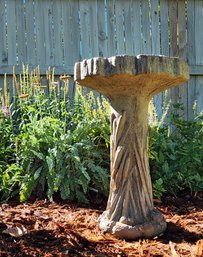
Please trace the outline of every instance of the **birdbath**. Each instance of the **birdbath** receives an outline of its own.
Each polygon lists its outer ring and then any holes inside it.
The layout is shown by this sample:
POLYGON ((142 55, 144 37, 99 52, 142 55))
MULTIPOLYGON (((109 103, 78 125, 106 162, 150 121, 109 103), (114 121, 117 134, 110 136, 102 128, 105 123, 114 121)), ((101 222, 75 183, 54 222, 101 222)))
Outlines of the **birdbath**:
POLYGON ((88 87, 101 93, 109 98, 111 106, 111 176, 109 197, 106 210, 100 217, 100 228, 106 232, 109 232, 120 238, 131 240, 139 238, 150 238, 161 234, 166 228, 166 223, 163 216, 158 210, 154 208, 153 202, 152 189, 148 157, 148 106, 151 98, 162 91, 185 82, 189 79, 188 68, 187 64, 177 58, 171 58, 163 56, 141 55, 136 56, 116 56, 108 58, 92 58, 75 64, 75 69, 74 73, 75 79, 80 85, 88 87))

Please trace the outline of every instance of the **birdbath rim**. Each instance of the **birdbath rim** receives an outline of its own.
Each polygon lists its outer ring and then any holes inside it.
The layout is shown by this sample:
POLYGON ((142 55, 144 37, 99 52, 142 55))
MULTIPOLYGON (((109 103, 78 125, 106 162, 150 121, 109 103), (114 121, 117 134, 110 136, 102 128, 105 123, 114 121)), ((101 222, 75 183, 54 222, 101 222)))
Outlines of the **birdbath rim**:
POLYGON ((169 88, 186 82, 189 78, 189 71, 188 66, 185 61, 175 57, 168 57, 161 55, 139 55, 135 56, 127 55, 118 55, 107 58, 105 57, 96 57, 84 60, 75 64, 74 71, 74 80, 78 82, 83 81, 83 85, 99 92, 110 98, 117 94, 118 96, 125 95, 131 95, 136 93, 142 91, 144 95, 151 97, 169 88), (109 83, 109 77, 112 81, 110 87, 109 83), (95 80, 96 76, 98 80, 95 80))

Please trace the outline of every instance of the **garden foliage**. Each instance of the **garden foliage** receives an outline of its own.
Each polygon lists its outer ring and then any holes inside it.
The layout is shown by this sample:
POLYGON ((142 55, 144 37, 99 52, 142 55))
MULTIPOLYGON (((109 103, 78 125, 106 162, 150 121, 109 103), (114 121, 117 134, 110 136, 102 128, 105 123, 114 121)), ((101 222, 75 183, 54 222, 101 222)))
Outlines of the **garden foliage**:
MULTIPOLYGON (((109 143, 110 133, 109 116, 110 112, 108 103, 105 99, 90 93, 83 96, 81 87, 77 87, 74 102, 68 96, 68 80, 54 82, 54 74, 47 70, 47 86, 42 86, 38 67, 33 73, 28 74, 28 68, 24 68, 23 74, 18 80, 14 74, 13 89, 17 94, 10 99, 6 84, 1 99, 0 122, 0 197, 2 202, 18 194, 21 201, 28 200, 32 194, 38 197, 47 197, 52 201, 56 192, 63 199, 85 202, 94 201, 91 196, 107 197, 109 188, 109 143)), ((164 122, 167 111, 159 121, 153 118, 149 126, 149 150, 151 173, 153 184, 154 196, 159 198, 165 193, 171 193, 175 195, 180 191, 189 189, 191 193, 203 190, 203 118, 200 114, 190 121, 186 121, 177 114, 177 109, 166 118, 170 121, 170 125, 164 122)), ((155 111, 150 110, 151 117, 156 117, 155 111)))
POLYGON ((109 110, 108 102, 104 99, 95 98, 92 92, 83 97, 79 88, 75 95, 74 104, 68 97, 67 83, 61 85, 53 81, 54 77, 48 78, 48 88, 39 88, 42 86, 37 84, 35 76, 27 74, 18 91, 18 95, 13 97, 12 102, 9 109, 11 114, 6 117, 1 111, 1 141, 0 168, 1 200, 6 200, 18 193, 21 201, 27 200, 33 193, 39 197, 47 195, 49 200, 53 200, 53 194, 59 192, 62 199, 76 200, 82 202, 88 202, 89 198, 92 193, 107 196, 109 184, 109 124, 108 122, 109 110))
POLYGON ((165 192, 169 192, 176 195, 181 191, 189 190, 192 193, 198 192, 203 190, 203 116, 201 113, 193 119, 189 121, 184 120, 179 113, 180 105, 175 105, 169 117, 170 125, 162 124, 157 123, 155 126, 150 126, 149 148, 151 172, 154 190, 154 194, 159 197, 165 192))

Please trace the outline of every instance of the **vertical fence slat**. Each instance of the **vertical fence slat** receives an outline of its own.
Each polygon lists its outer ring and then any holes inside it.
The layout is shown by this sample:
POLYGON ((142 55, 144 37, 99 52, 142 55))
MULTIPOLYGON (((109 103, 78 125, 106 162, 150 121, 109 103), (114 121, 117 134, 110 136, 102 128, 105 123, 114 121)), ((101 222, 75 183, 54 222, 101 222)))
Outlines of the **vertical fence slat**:
POLYGON ((197 65, 203 65, 203 33, 201 32, 203 28, 203 1, 201 0, 196 0, 195 3, 195 40, 196 62, 197 65))
POLYGON ((16 65, 16 58, 17 54, 16 47, 16 23, 15 6, 15 1, 7 1, 7 29, 8 47, 8 65, 16 65))
POLYGON ((108 56, 112 56, 116 54, 117 52, 116 45, 115 28, 115 21, 114 4, 114 0, 109 0, 106 2, 107 16, 107 23, 108 39, 108 43, 107 41, 108 47, 108 56))
POLYGON ((75 85, 73 77, 69 80, 69 86, 68 95, 71 100, 73 100, 75 95, 75 85))
POLYGON ((36 53, 35 36, 34 19, 34 6, 32 1, 27 1, 29 2, 26 2, 26 25, 27 43, 27 62, 33 65, 34 64, 36 64, 36 53))
MULTIPOLYGON (((73 62, 73 58, 74 46, 72 43, 72 26, 71 22, 72 18, 71 13, 71 8, 70 1, 64 1, 64 0, 61 2, 62 6, 62 25, 63 33, 64 56, 64 64, 68 66, 70 66, 73 62)), ((87 31, 86 33, 88 33, 87 31)))
MULTIPOLYGON (((203 76, 201 75, 202 76, 198 76, 196 77, 195 94, 195 100, 197 104, 197 110, 198 112, 203 111, 203 76)), ((194 103, 193 104, 194 106, 194 103)))
POLYGON ((79 1, 80 15, 80 25, 81 31, 80 29, 81 45, 82 50, 81 53, 81 57, 82 59, 86 59, 91 57, 90 54, 90 44, 89 31, 89 25, 88 27, 89 21, 89 17, 88 0, 81 1, 81 0, 79 1))
POLYGON ((127 4, 123 5, 124 22, 125 28, 125 40, 126 54, 131 55, 133 55, 134 51, 133 46, 133 41, 132 24, 131 18, 132 12, 132 1, 129 1, 129 4, 127 4))
POLYGON ((57 67, 58 66, 62 65, 64 61, 63 58, 64 49, 62 43, 62 36, 61 19, 61 0, 60 2, 56 1, 53 1, 53 20, 54 38, 54 63, 57 67))
POLYGON ((195 102, 196 94, 196 84, 197 82, 196 77, 198 76, 191 76, 189 81, 188 92, 188 118, 190 119, 194 118, 193 110, 193 106, 195 102))
POLYGON ((188 57, 188 61, 190 65, 195 65, 195 58, 196 60, 195 54, 196 56, 195 49, 195 14, 195 0, 190 0, 189 2, 188 0, 187 11, 187 27, 188 47, 188 51, 187 53, 188 57))
MULTIPOLYGON (((193 118, 194 114, 193 116, 193 107, 196 96, 194 95, 196 95, 195 91, 196 85, 198 82, 196 78, 198 76, 190 76, 190 79, 188 83, 188 94, 187 103, 188 117, 189 119, 193 118)), ((197 102, 197 103, 199 107, 199 102, 197 102)), ((202 103, 202 100, 201 101, 202 103)))
MULTIPOLYGON (((98 38, 98 29, 97 16, 97 5, 95 0, 90 0, 88 1, 89 15, 89 19, 88 28, 90 39, 90 52, 91 56, 99 56, 98 38)), ((102 11, 100 10, 98 10, 98 11, 102 11)))
POLYGON ((4 1, 0 1, 0 25, 1 23, 0 30, 0 47, 1 45, 0 50, 0 65, 2 65, 3 57, 3 51, 4 53, 3 46, 3 40, 4 42, 3 38, 5 33, 4 32, 4 23, 5 9, 3 5, 4 5, 4 1))
POLYGON ((8 54, 6 44, 6 16, 5 5, 5 1, 3 0, 1 1, 0 2, 0 34, 0 65, 6 65, 8 61, 8 54))
POLYGON ((107 57, 108 56, 107 45, 108 35, 107 37, 106 22, 106 12, 105 7, 106 9, 105 2, 105 1, 101 0, 103 1, 98 1, 98 36, 99 52, 99 56, 107 57))
MULTIPOLYGON (((184 0, 180 0, 182 1, 178 1, 178 56, 182 59, 186 60, 187 58, 186 52, 187 50, 187 41, 186 22, 186 17, 185 13, 186 9, 186 4, 184 0)), ((188 111, 187 109, 188 105, 187 101, 188 97, 188 83, 185 83, 185 84, 179 87, 178 88, 179 98, 181 103, 182 103, 184 110, 182 113, 182 117, 183 115, 186 120, 188 116, 188 111)))
POLYGON ((150 12, 149 5, 149 1, 143 0, 141 0, 141 13, 142 31, 142 50, 143 54, 150 54, 151 52, 151 45, 150 28, 150 16, 149 18, 150 12))
MULTIPOLYGON (((170 31, 170 56, 173 57, 177 57, 178 55, 178 33, 177 29, 178 19, 178 5, 177 0, 169 0, 169 13, 170 31)), ((170 99, 173 104, 179 102, 179 90, 177 86, 176 88, 169 89, 169 95, 170 99)))
POLYGON ((186 4, 184 0, 179 0, 178 3, 178 41, 179 51, 178 53, 179 57, 185 60, 186 60, 187 54, 186 56, 187 50, 187 32, 186 25, 187 27, 186 20, 187 22, 185 13, 186 11, 186 4))
POLYGON ((45 46, 45 33, 44 28, 45 30, 44 17, 44 13, 41 4, 42 1, 38 0, 35 0, 34 3, 35 24, 36 32, 36 42, 37 64, 41 66, 44 66, 46 61, 45 46))
MULTIPOLYGON (((158 4, 158 0, 153 0, 155 1, 151 1, 151 6, 150 10, 151 16, 151 38, 152 46, 151 44, 152 54, 160 55, 160 39, 159 20, 159 15, 158 4)), ((161 93, 157 95, 153 98, 155 105, 157 114, 160 118, 162 114, 163 96, 163 94, 161 93)))
MULTIPOLYGON (((188 2, 188 7, 187 12, 188 16, 187 19, 187 23, 188 49, 188 61, 190 65, 195 65, 196 60, 195 45, 195 4, 195 0, 191 0, 189 1, 188 2)), ((190 76, 189 84, 188 89, 188 117, 190 120, 193 116, 192 108, 194 103, 195 94, 196 76, 190 76)))
POLYGON ((44 0, 41 2, 42 6, 41 7, 43 11, 44 27, 44 32, 45 52, 45 65, 50 66, 48 65, 52 66, 54 65, 53 58, 53 28, 52 24, 53 18, 53 10, 52 1, 48 0, 44 0))
POLYGON ((169 56, 169 44, 168 21, 168 0, 161 0, 160 3, 160 24, 161 42, 161 54, 164 55, 169 56))
MULTIPOLYGON (((199 32, 202 30, 203 18, 203 2, 199 0, 192 0, 188 1, 188 7, 187 11, 188 15, 187 23, 188 41, 188 61, 190 65, 198 65, 203 64, 203 58, 202 47, 203 38, 202 33, 199 32)), ((194 115, 192 110, 193 108, 194 103, 197 102, 197 111, 202 111, 203 109, 203 76, 190 76, 190 79, 188 89, 188 117, 189 119, 193 118, 194 115)))
POLYGON ((170 56, 174 57, 177 56, 178 56, 178 40, 177 36, 178 30, 177 32, 178 15, 178 9, 177 0, 169 0, 169 12, 170 30, 170 56))
MULTIPOLYGON (((116 29, 116 33, 117 51, 118 51, 117 54, 125 54, 125 42, 124 37, 125 39, 124 29, 124 25, 123 8, 123 3, 120 1, 116 1, 115 8, 116 29)), ((128 0, 127 1, 128 3, 128 0)))
MULTIPOLYGON (((201 0, 196 0, 195 3, 195 49, 196 65, 203 65, 203 51, 202 47, 203 45, 203 33, 199 31, 202 31, 203 21, 203 1, 201 0)), ((203 110, 203 74, 201 75, 196 77, 195 94, 195 99, 197 100, 198 104, 197 109, 198 111, 203 110)))
POLYGON ((160 38, 159 21, 159 15, 158 4, 158 0, 153 0, 155 1, 151 1, 151 28, 152 46, 152 54, 160 54, 160 38))
POLYGON ((16 36, 17 48, 18 62, 16 62, 20 65, 23 63, 27 63, 26 52, 26 39, 25 20, 25 12, 24 8, 25 8, 24 4, 22 0, 20 1, 16 0, 15 13, 16 11, 16 36))
MULTIPOLYGON (((90 15, 89 10, 89 5, 88 0, 79 0, 80 19, 80 30, 81 48, 81 59, 87 59, 91 57, 90 40, 90 33, 89 28, 90 30, 89 22, 90 24, 89 15, 90 15)), ((84 88, 83 91, 84 94, 88 93, 91 90, 87 88, 84 88)))
POLYGON ((79 17, 78 12, 79 6, 78 1, 74 0, 71 0, 70 2, 70 6, 71 14, 70 12, 71 18, 70 22, 71 32, 71 49, 73 49, 73 54, 72 52, 73 57, 73 61, 71 64, 73 67, 74 65, 74 63, 80 60, 80 38, 79 21, 79 17))
POLYGON ((140 5, 140 1, 134 1, 132 0, 132 14, 131 19, 132 25, 133 43, 134 54, 137 55, 142 53, 142 46, 141 29, 141 14, 140 5))

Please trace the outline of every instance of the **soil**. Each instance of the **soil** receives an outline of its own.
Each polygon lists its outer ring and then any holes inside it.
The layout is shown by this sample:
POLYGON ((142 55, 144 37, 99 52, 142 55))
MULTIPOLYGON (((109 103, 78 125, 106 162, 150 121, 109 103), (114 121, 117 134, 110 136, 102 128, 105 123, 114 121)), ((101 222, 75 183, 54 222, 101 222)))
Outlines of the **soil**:
POLYGON ((107 256, 113 256, 122 257, 126 256, 153 257, 166 257, 170 256, 177 257, 203 257, 203 193, 192 197, 186 194, 177 198, 171 196, 165 197, 161 201, 155 200, 155 205, 164 215, 168 225, 166 232, 164 234, 150 240, 140 240, 128 242, 117 239, 109 234, 104 234, 98 227, 98 218, 105 208, 104 204, 101 206, 88 207, 65 202, 57 202, 51 203, 45 200, 36 200, 32 202, 21 204, 15 201, 0 205, 0 256, 10 257, 24 256, 28 257, 35 256, 42 256, 46 257, 57 256, 96 256, 100 257, 107 256))

